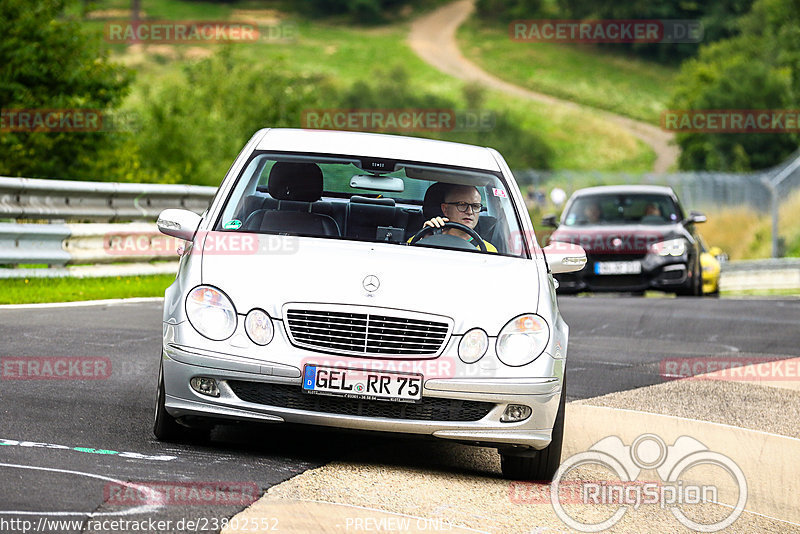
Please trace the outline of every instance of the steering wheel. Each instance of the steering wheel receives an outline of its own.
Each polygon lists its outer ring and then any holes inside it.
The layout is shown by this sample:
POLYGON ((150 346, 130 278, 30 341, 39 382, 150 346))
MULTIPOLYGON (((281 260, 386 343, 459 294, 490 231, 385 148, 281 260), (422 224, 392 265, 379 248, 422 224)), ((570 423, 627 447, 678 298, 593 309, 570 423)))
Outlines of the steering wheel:
MULTIPOLYGON (((471 228, 463 224, 447 221, 441 228, 431 227, 424 227, 413 236, 409 242, 409 245, 414 245, 429 234, 431 234, 438 230, 441 230, 448 227, 460 230, 470 235, 477 244, 481 252, 487 252, 487 248, 485 243, 479 234, 471 228)), ((454 238, 459 240, 465 244, 469 244, 464 240, 455 236, 445 235, 437 236, 440 240, 444 238, 454 238)), ((456 242, 449 239, 441 244, 448 243, 448 246, 459 246, 456 242)))

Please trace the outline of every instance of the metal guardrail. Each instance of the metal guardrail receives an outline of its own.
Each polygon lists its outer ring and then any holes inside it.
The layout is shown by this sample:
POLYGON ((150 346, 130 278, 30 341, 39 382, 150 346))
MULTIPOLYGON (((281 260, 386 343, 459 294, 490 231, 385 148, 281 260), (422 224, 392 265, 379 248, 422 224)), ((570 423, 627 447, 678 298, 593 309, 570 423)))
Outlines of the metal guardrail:
POLYGON ((69 253, 63 250, 62 243, 70 234, 70 230, 64 225, 15 224, 11 223, 0 223, 0 264, 14 264, 29 263, 36 264, 45 263, 49 265, 65 265, 70 259, 69 253))
POLYGON ((742 272, 765 271, 773 271, 796 270, 800 271, 800 258, 771 258, 769 259, 747 260, 726 261, 722 266, 723 272, 742 272))
POLYGON ((52 220, 113 222, 126 221, 154 220, 164 208, 184 208, 200 213, 207 208, 217 189, 213 187, 187 185, 91 182, 0 177, 0 218, 35 220, 43 219, 52 220))
POLYGON ((146 262, 159 259, 175 259, 180 240, 161 234, 153 223, 90 224, 26 224, 0 223, 0 264, 6 265, 25 264, 45 264, 59 267, 78 264, 101 264, 139 262, 146 262))
POLYGON ((795 291, 800 289, 800 258, 783 258, 779 259, 746 260, 723 263, 720 281, 720 287, 722 291, 757 291, 788 290, 795 291))
MULTIPOLYGON (((0 268, 0 278, 71 276, 109 276, 176 272, 178 240, 161 235, 154 223, 119 223, 115 220, 154 221, 162 209, 180 207, 199 213, 205 211, 217 188, 183 185, 87 182, 0 177, 0 218, 31 220, 107 221, 115 224, 89 223, 67 224, 62 222, 47 224, 0 223, 0 265, 43 264, 50 268, 26 269, 0 268)), ((723 278, 752 277, 776 276, 782 279, 800 276, 800 258, 775 259, 726 262, 723 267, 723 278)))

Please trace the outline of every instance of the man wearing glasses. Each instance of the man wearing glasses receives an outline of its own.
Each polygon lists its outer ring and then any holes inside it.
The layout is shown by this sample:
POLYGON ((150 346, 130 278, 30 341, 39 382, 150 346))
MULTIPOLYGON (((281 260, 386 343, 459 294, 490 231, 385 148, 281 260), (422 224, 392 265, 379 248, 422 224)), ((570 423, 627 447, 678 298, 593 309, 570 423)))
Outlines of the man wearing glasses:
MULTIPOLYGON (((475 230, 482 207, 480 194, 477 188, 473 186, 452 184, 448 188, 443 197, 441 207, 443 217, 434 217, 424 223, 423 227, 443 228, 444 223, 451 221, 465 225, 475 230)), ((445 228, 443 232, 466 240, 479 248, 477 244, 473 243, 473 238, 461 230, 453 228, 445 228)), ((487 251, 497 253, 496 247, 484 239, 487 251)))

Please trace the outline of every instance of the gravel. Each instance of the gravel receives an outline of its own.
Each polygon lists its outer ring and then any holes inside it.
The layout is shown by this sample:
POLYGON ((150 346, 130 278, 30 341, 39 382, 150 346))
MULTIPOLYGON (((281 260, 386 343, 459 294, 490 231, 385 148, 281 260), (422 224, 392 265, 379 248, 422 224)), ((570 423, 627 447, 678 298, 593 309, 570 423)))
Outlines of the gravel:
POLYGON ((678 380, 637 389, 614 393, 594 398, 577 401, 574 403, 636 410, 726 424, 744 428, 800 438, 800 391, 776 388, 749 383, 705 380, 678 380))

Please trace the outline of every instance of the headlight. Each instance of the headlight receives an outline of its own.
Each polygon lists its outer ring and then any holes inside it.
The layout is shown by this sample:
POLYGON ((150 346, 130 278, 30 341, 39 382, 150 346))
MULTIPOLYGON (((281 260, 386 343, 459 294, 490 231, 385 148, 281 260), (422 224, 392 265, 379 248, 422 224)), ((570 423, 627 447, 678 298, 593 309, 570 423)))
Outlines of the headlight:
POLYGON ((186 311, 190 324, 202 335, 213 340, 223 340, 229 338, 235 331, 237 324, 237 318, 236 311, 231 301, 222 291, 210 286, 198 286, 189 293, 186 300, 186 311))
POLYGON ((474 363, 481 359, 486 352, 488 347, 488 335, 481 328, 475 328, 465 333, 458 346, 458 353, 461 360, 469 364, 474 363))
POLYGON ((245 330, 249 338, 255 343, 259 345, 266 345, 272 340, 274 331, 271 320, 267 313, 259 309, 252 309, 247 315, 245 319, 245 330))
POLYGON ((541 316, 533 314, 526 314, 513 319, 505 325, 498 336, 496 347, 498 358, 506 365, 515 367, 525 365, 536 359, 545 349, 549 340, 549 327, 546 321, 541 316))
POLYGON ((679 238, 656 243, 655 243, 650 247, 652 252, 661 256, 682 256, 686 251, 686 240, 679 238))

